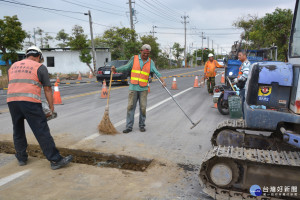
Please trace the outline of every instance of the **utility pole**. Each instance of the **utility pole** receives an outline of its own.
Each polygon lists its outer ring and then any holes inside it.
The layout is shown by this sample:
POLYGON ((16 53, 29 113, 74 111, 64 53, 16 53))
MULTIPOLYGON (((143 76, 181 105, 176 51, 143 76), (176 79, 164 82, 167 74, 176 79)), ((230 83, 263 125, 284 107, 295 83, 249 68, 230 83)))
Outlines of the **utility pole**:
POLYGON ((34 37, 33 35, 34 39, 34 44, 36 47, 36 32, 34 27, 33 32, 34 37))
POLYGON ((95 75, 96 67, 96 59, 94 42, 93 35, 93 31, 92 22, 91 13, 89 9, 88 13, 84 13, 85 15, 89 15, 89 17, 90 30, 91 38, 92 49, 93 63, 94 70, 93 74, 95 75))
POLYGON ((152 28, 152 33, 150 30, 150 34, 151 32, 154 39, 154 33, 156 33, 158 32, 154 32, 156 31, 154 29, 158 27, 153 25, 152 28))
POLYGON ((134 30, 133 18, 133 14, 132 11, 133 13, 132 6, 132 2, 133 1, 129 0, 129 7, 130 19, 131 29, 134 30))
POLYGON ((202 45, 201 50, 202 54, 201 59, 201 63, 204 64, 203 59, 203 39, 207 39, 204 37, 204 33, 203 31, 201 35, 202 41, 202 45))
POLYGON ((182 22, 184 25, 185 40, 183 41, 185 41, 184 46, 184 52, 185 66, 187 69, 187 59, 186 44, 186 24, 190 22, 187 22, 186 19, 190 17, 186 16, 188 15, 185 15, 180 18, 182 18, 185 20, 182 22))
POLYGON ((207 39, 207 45, 208 47, 207 47, 209 51, 209 38, 208 36, 207 39))

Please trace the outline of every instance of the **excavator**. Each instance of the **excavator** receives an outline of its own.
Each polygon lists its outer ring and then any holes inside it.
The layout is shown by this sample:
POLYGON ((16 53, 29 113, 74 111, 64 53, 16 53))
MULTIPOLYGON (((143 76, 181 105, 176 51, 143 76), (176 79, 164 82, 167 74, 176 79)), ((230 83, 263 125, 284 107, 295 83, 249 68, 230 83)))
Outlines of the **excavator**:
POLYGON ((282 62, 258 62, 251 65, 249 76, 246 85, 246 90, 244 108, 244 115, 243 119, 233 119, 227 120, 219 124, 212 135, 211 142, 213 147, 206 153, 200 168, 199 176, 200 182, 204 192, 215 199, 229 199, 233 200, 250 199, 266 200, 285 199, 289 200, 300 199, 300 78, 300 13, 299 0, 296 0, 296 4, 294 13, 289 44, 289 58, 288 63, 282 62))

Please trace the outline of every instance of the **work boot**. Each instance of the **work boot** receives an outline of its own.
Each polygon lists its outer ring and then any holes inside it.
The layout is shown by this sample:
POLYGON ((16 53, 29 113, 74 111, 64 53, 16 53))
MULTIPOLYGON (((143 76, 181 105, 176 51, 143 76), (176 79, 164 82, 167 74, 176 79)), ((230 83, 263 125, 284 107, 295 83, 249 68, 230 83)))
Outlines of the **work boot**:
POLYGON ((143 132, 147 131, 146 130, 144 127, 140 127, 140 131, 143 132))
POLYGON ((123 129, 123 133, 127 133, 126 134, 132 131, 132 129, 128 129, 128 128, 124 130, 123 129))
POLYGON ((65 166, 70 163, 73 159, 73 157, 74 156, 71 155, 67 156, 61 159, 60 161, 56 162, 51 162, 51 169, 54 170, 61 168, 65 166))
POLYGON ((24 160, 18 160, 19 166, 23 166, 27 164, 27 160, 23 161, 24 160))

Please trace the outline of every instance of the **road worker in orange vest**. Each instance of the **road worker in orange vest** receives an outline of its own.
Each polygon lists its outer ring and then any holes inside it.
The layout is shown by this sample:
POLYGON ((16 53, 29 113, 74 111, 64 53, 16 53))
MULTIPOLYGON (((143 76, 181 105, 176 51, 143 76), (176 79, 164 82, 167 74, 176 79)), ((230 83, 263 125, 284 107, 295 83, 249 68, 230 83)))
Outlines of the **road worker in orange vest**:
POLYGON ((215 84, 216 69, 218 68, 222 68, 225 67, 221 65, 215 60, 214 59, 214 55, 211 53, 209 53, 208 58, 208 60, 205 65, 204 69, 204 73, 205 77, 207 80, 207 87, 208 93, 212 95, 215 84))
POLYGON ((122 133, 127 133, 131 132, 133 127, 134 121, 134 115, 137 103, 139 100, 140 111, 139 124, 139 128, 141 132, 145 132, 146 108, 147 104, 148 86, 149 77, 150 73, 155 73, 160 79, 165 87, 166 85, 165 81, 161 78, 161 74, 158 72, 152 59, 149 58, 151 50, 151 46, 145 43, 141 48, 141 54, 133 56, 127 64, 122 66, 118 68, 112 67, 111 69, 113 73, 131 71, 128 102, 126 124, 126 128, 122 133))
POLYGON ((27 141, 25 133, 24 121, 25 119, 31 128, 45 156, 50 162, 51 169, 58 169, 66 165, 71 162, 73 156, 62 157, 59 152, 50 133, 45 113, 43 111, 41 101, 41 89, 44 88, 44 92, 51 111, 50 117, 54 110, 51 85, 47 68, 42 64, 44 60, 41 50, 35 46, 31 46, 26 51, 26 59, 14 63, 10 68, 8 72, 9 77, 9 81, 7 95, 7 101, 13 124, 13 137, 16 154, 15 154, 20 166, 27 165, 28 155, 26 151, 27 147, 27 141))

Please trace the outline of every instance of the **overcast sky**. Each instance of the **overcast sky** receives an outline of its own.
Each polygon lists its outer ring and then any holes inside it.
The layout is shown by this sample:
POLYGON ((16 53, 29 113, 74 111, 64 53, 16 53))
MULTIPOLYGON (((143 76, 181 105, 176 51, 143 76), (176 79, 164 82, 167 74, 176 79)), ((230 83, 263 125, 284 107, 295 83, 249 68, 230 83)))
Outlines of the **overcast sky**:
MULTIPOLYGON (((241 30, 234 29, 232 25, 234 21, 249 14, 254 15, 263 16, 274 11, 276 7, 283 8, 294 9, 295 4, 295 0, 133 0, 136 13, 135 29, 139 35, 151 34, 152 26, 158 26, 155 29, 155 37, 157 37, 162 49, 166 50, 176 42, 184 46, 184 31, 181 17, 185 15, 189 16, 187 27, 187 47, 194 48, 201 48, 201 31, 209 40, 209 45, 210 49, 213 41, 214 49, 218 47, 220 52, 221 47, 228 52, 233 42, 239 40, 241 30)), ((55 37, 57 32, 62 29, 69 33, 75 24, 82 26, 86 34, 90 35, 88 16, 84 15, 90 9, 92 14, 94 35, 100 35, 111 26, 130 27, 128 0, 25 0, 0 0, 0 5, 1 17, 8 16, 17 15, 23 26, 23 29, 32 33, 34 28, 39 27, 50 35, 55 37), (13 4, 3 1, 20 2, 33 6, 37 6, 54 9, 64 10, 66 12, 54 11, 47 11, 43 9, 13 4)), ((207 47, 207 38, 203 43, 203 47, 207 47)))

